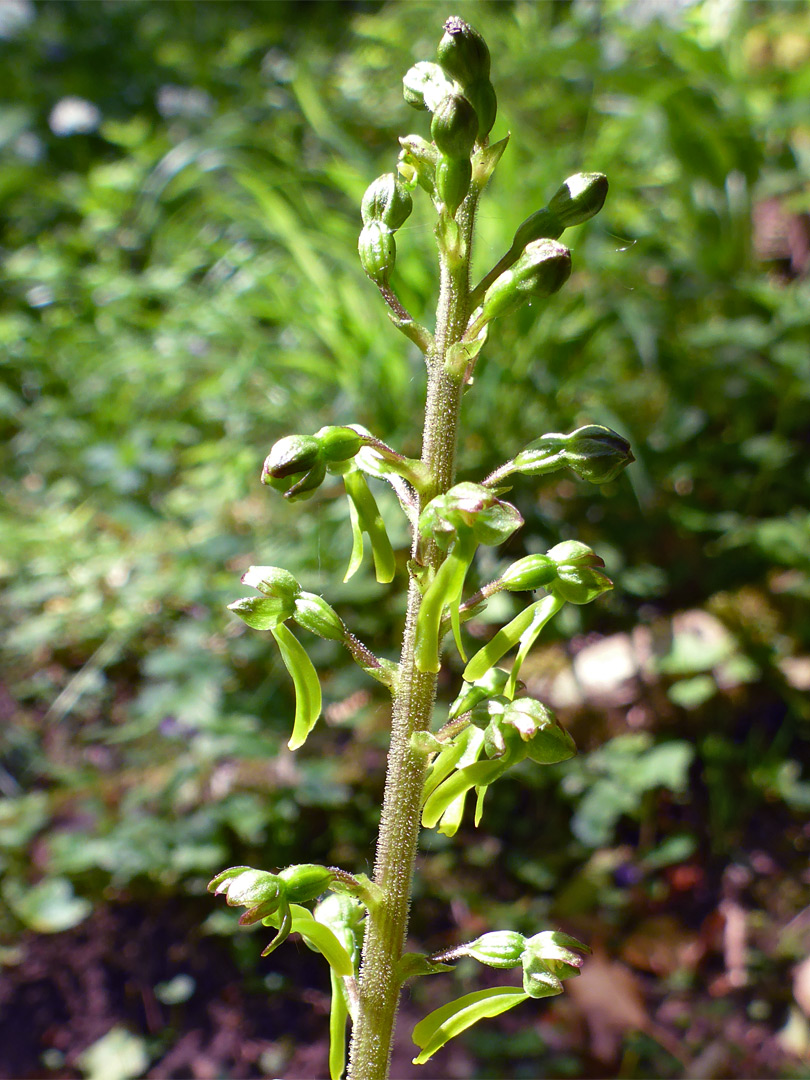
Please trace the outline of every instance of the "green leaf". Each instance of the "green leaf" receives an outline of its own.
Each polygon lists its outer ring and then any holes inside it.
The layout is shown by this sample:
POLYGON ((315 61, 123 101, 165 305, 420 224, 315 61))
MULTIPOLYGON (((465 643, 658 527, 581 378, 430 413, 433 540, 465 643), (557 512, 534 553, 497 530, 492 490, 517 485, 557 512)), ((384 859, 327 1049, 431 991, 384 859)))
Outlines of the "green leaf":
POLYGON ((288 744, 290 750, 295 750, 304 744, 309 733, 320 715, 322 702, 320 685, 316 671, 307 653, 292 633, 283 623, 270 629, 279 646, 283 661, 293 679, 296 697, 296 708, 293 732, 288 744))
POLYGON ((432 1012, 415 1026, 411 1037, 421 1052, 414 1060, 413 1064, 424 1064, 450 1040, 480 1020, 497 1016, 527 1000, 530 996, 518 987, 496 987, 472 993, 447 1004, 432 1012))

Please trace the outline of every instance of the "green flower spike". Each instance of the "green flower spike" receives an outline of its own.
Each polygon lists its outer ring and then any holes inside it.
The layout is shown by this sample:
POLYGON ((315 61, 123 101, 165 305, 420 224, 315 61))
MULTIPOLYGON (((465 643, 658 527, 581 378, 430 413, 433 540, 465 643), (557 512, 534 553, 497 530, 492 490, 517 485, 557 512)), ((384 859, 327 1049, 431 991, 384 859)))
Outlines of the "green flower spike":
POLYGON ((460 604, 467 573, 479 544, 490 546, 500 544, 522 525, 523 519, 514 506, 498 499, 481 484, 461 483, 432 500, 420 515, 418 530, 422 540, 433 540, 440 548, 449 552, 424 594, 418 617, 415 653, 418 670, 435 672, 440 669, 439 650, 439 636, 442 614, 449 607, 454 638, 460 654, 465 657, 460 632, 460 604))
POLYGON ((464 94, 472 104, 478 117, 478 140, 484 142, 494 123, 497 110, 497 100, 490 78, 490 52, 482 36, 472 27, 457 16, 452 16, 445 22, 445 32, 437 49, 437 60, 446 73, 460 85, 464 94))

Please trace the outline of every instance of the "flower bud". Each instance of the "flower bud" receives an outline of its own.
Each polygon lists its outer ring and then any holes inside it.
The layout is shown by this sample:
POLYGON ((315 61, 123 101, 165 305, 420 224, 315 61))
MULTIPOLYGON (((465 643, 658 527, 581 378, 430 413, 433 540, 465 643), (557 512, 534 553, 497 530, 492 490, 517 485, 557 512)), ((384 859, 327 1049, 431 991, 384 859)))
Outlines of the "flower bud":
POLYGON ((526 954, 542 961, 558 978, 563 979, 578 975, 584 963, 584 957, 572 950, 579 950, 586 953, 591 951, 588 947, 571 936, 561 931, 543 931, 526 940, 525 945, 526 954))
POLYGON ((482 142, 492 129, 497 115, 497 97, 493 86, 490 80, 486 78, 473 83, 464 85, 464 94, 472 104, 478 119, 478 130, 477 141, 482 142))
POLYGON ((298 473, 307 472, 319 463, 321 454, 319 442, 311 436, 291 435, 278 440, 273 446, 264 463, 262 481, 267 483, 270 479, 282 479, 298 473))
POLYGON ((364 226, 360 234, 358 246, 361 263, 366 274, 380 287, 387 286, 396 261, 396 246, 393 234, 388 227, 377 221, 372 221, 364 226))
POLYGON ((505 710, 502 723, 514 729, 526 745, 526 754, 531 760, 541 764, 552 764, 569 759, 576 753, 576 747, 572 738, 557 720, 552 710, 537 700, 530 698, 519 698, 509 704, 505 710))
POLYGON ((545 586, 556 577, 557 565, 548 555, 535 554, 524 557, 511 565, 500 577, 500 581, 504 588, 510 591, 531 591, 545 586))
POLYGON ((529 244, 511 269, 507 270, 496 279, 485 294, 480 321, 485 322, 512 312, 532 297, 545 298, 559 290, 571 274, 571 260, 569 248, 553 240, 543 239, 529 244))
POLYGON ((615 479, 624 468, 635 460, 627 440, 611 429, 600 425, 586 425, 571 433, 567 438, 564 454, 566 463, 578 476, 592 483, 601 484, 607 483, 615 479))
POLYGON ((329 888, 335 876, 332 870, 317 864, 299 864, 288 867, 280 872, 278 876, 285 889, 287 900, 291 903, 304 903, 314 899, 329 888))
POLYGON ((548 586, 548 591, 569 603, 582 605, 590 602, 606 591, 613 588, 613 582, 596 567, 603 567, 605 562, 586 545, 577 541, 565 541, 549 550, 548 554, 557 564, 557 575, 555 581, 548 586))
POLYGON ((486 933, 474 941, 464 946, 463 950, 457 950, 460 954, 469 956, 488 966, 504 969, 514 967, 521 963, 525 942, 523 935, 514 931, 496 931, 486 933))
POLYGON ((374 180, 364 194, 361 205, 361 214, 364 225, 368 225, 371 221, 379 221, 393 231, 401 227, 412 212, 412 198, 398 178, 392 173, 387 173, 374 180))
POLYGON ((559 218, 565 228, 583 223, 599 212, 604 204, 609 187, 606 175, 599 173, 578 173, 568 178, 557 191, 548 204, 548 210, 559 218))
POLYGON ((283 596, 272 597, 249 597, 240 599, 228 605, 228 609, 232 611, 253 629, 262 630, 272 630, 292 616, 296 605, 283 596))
POLYGON ((442 158, 436 166, 435 179, 435 190, 450 216, 453 217, 469 191, 472 174, 472 166, 470 160, 442 158))
POLYGON ((346 461, 354 458, 364 444, 363 437, 351 427, 345 426, 326 426, 316 432, 314 438, 318 441, 322 455, 325 461, 332 463, 346 461))
POLYGON ((563 986, 559 977, 553 973, 547 964, 539 957, 527 950, 522 956, 524 991, 533 998, 540 998, 557 995, 563 991, 563 986))
POLYGON ((302 591, 296 599, 293 615, 299 625, 320 637, 329 640, 343 641, 346 636, 346 628, 333 608, 321 597, 311 593, 302 591))
POLYGON ((423 537, 434 539, 441 549, 447 550, 460 531, 470 531, 478 543, 491 546, 503 543, 524 521, 513 504, 498 499, 490 490, 479 484, 465 482, 456 485, 447 492, 434 498, 425 508, 419 518, 419 532, 423 537))
POLYGON ((403 78, 403 93, 405 101, 414 108, 434 111, 442 100, 457 89, 442 67, 429 61, 423 61, 416 64, 408 70, 403 78))
POLYGON ((444 24, 445 33, 437 47, 437 61, 445 71, 464 86, 482 79, 490 79, 490 55, 489 50, 481 34, 458 16, 450 16, 444 24))
POLYGON ((431 124, 431 136, 441 154, 448 158, 455 160, 469 158, 475 142, 478 131, 478 118, 472 105, 467 98, 460 94, 454 93, 444 98, 436 108, 431 124))
POLYGON ((567 540, 556 545, 546 553, 559 565, 565 564, 577 566, 604 567, 604 560, 599 556, 587 545, 580 541, 574 540, 567 540))
POLYGON ((243 906, 248 909, 238 921, 243 925, 249 925, 275 913, 284 900, 284 888, 279 876, 270 873, 242 866, 230 868, 217 875, 208 885, 208 890, 217 895, 225 895, 228 906, 243 906))

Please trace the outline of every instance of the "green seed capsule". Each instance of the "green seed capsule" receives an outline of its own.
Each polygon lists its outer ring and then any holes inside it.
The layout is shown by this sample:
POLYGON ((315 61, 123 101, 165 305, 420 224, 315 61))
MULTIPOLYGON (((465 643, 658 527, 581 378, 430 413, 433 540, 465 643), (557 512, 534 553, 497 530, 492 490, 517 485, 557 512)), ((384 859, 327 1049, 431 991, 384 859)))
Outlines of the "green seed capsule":
POLYGON ((458 16, 451 16, 444 25, 445 33, 441 40, 437 49, 437 60, 444 70, 455 79, 464 85, 476 82, 481 79, 489 79, 491 62, 489 50, 482 36, 472 27, 458 16))
POLYGON ((288 867, 280 872, 278 876, 285 886, 287 900, 291 903, 304 903, 316 898, 328 888, 334 879, 334 872, 325 867, 315 864, 299 864, 288 867))
POLYGON ((379 177, 367 188, 361 203, 361 212, 364 226, 373 221, 379 221, 393 231, 401 227, 412 212, 412 199, 405 187, 393 173, 386 173, 379 177))
POLYGON ((472 175, 472 168, 470 160, 457 160, 442 158, 436 168, 435 179, 436 192, 450 215, 454 217, 459 207, 468 194, 472 175))
POLYGON ((363 445, 363 438, 352 428, 345 426, 326 426, 317 431, 314 437, 319 443, 323 458, 330 463, 342 462, 354 458, 363 445))
POLYGON ((494 931, 483 935, 463 948, 464 954, 473 958, 484 964, 496 968, 511 968, 520 964, 525 946, 524 936, 514 931, 494 931))
POLYGON ((501 576, 500 581, 508 591, 531 591, 545 586, 555 578, 557 569, 556 563, 546 555, 534 554, 523 558, 511 565, 501 576))
POLYGON ((342 621, 332 607, 321 597, 308 592, 301 592, 296 600, 293 615, 299 625, 320 637, 329 640, 344 641, 347 631, 342 621))
POLYGON ((608 192, 608 182, 606 176, 600 173, 578 173, 568 178, 553 196, 548 205, 549 211, 557 216, 566 228, 576 225, 588 220, 601 210, 608 192))
POLYGON ((470 101, 461 94, 453 93, 444 98, 435 110, 431 124, 431 136, 441 154, 450 159, 468 159, 472 151, 478 131, 478 117, 470 101))
POLYGON ((388 227, 377 221, 372 221, 364 226, 360 234, 358 246, 361 262, 366 275, 380 287, 387 286, 396 261, 396 246, 393 234, 388 227))

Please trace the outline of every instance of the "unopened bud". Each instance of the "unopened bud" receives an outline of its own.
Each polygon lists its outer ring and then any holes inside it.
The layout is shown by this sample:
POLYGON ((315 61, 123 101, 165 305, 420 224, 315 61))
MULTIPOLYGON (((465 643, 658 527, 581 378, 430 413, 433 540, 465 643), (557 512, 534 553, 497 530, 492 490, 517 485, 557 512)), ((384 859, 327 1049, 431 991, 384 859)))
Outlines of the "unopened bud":
POLYGON ((500 582, 508 591, 531 591, 545 586, 556 577, 557 567, 555 563, 548 555, 534 554, 525 557, 512 564, 500 577, 500 582))
POLYGON ((445 33, 437 47, 437 60, 444 70, 464 86, 482 79, 488 79, 490 74, 490 55, 489 50, 481 34, 458 16, 450 16, 444 24, 445 33))
POLYGON ((557 575, 555 581, 548 586, 550 592, 569 603, 576 605, 582 605, 590 602, 603 593, 613 588, 613 583, 598 567, 604 566, 604 561, 586 545, 578 541, 565 541, 549 550, 548 554, 557 564, 557 575))
POLYGON ((565 228, 580 224, 590 219, 602 209, 607 195, 609 185, 606 176, 600 173, 578 173, 568 178, 561 186, 549 202, 548 208, 551 213, 557 216, 565 228))
POLYGON ((613 430, 600 425, 586 425, 571 433, 567 438, 564 454, 566 464, 583 479, 596 484, 604 484, 615 479, 624 468, 635 460, 627 440, 613 430))
POLYGON ((392 173, 386 173, 379 177, 367 188, 361 203, 361 214, 364 225, 368 225, 371 221, 379 221, 393 231, 401 227, 412 212, 412 198, 398 178, 392 173))
POLYGON ((343 641, 346 636, 346 628, 334 609, 321 597, 311 593, 302 591, 298 596, 295 603, 293 615, 299 625, 320 637, 329 640, 343 641))
POLYGON ((269 478, 280 479, 311 470, 320 460, 320 446, 317 440, 311 436, 291 435, 278 440, 273 446, 264 463, 262 481, 267 483, 269 478))
POLYGON ((498 277, 485 294, 480 322, 485 322, 512 312, 533 297, 542 298, 550 296, 561 288, 571 274, 571 258, 569 248, 553 240, 543 239, 529 244, 513 266, 498 277))
POLYGON ((454 217, 459 207, 466 197, 469 191, 472 174, 472 166, 469 159, 458 159, 442 158, 436 166, 435 179, 435 190, 450 216, 454 217))
POLYGON ((464 94, 472 104, 478 118, 478 130, 477 141, 482 142, 492 129, 497 115, 497 97, 491 81, 487 78, 464 86, 464 94))
POLYGON ((441 154, 448 158, 456 160, 469 158, 475 142, 478 131, 478 117, 470 101, 461 94, 453 93, 444 98, 435 109, 431 125, 431 136, 441 154))
POLYGON ((234 867, 220 873, 208 885, 208 890, 217 895, 225 895, 228 906, 243 906, 248 909, 239 920, 241 925, 249 925, 275 913, 283 901, 284 889, 279 877, 268 872, 260 871, 247 867, 234 867))
POLYGON ((360 259, 365 273, 380 287, 387 286, 396 261, 396 246, 393 234, 388 227, 377 221, 370 221, 361 231, 358 244, 360 259))

